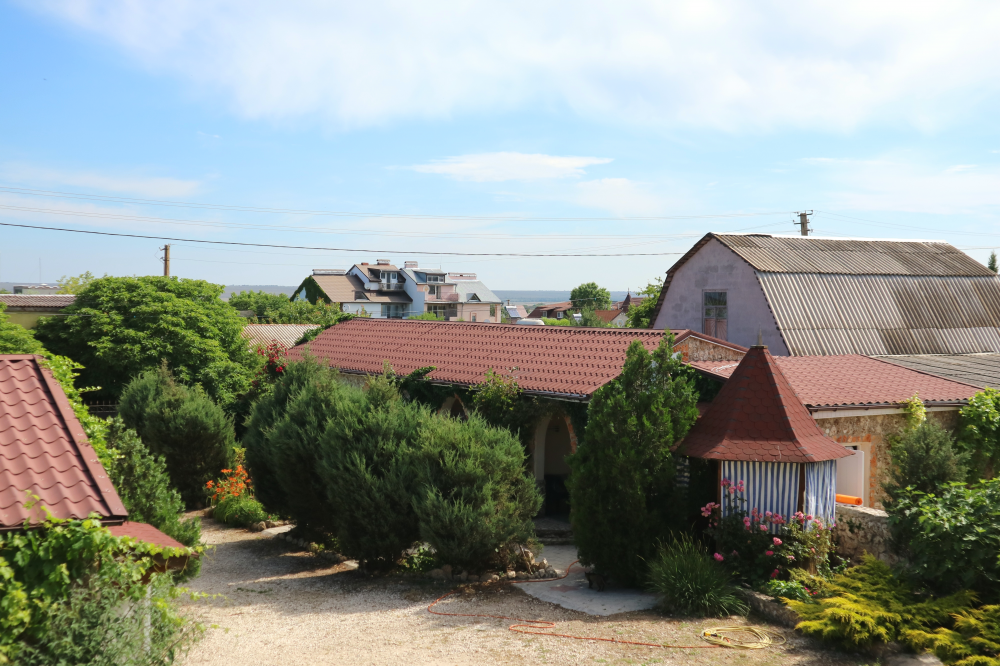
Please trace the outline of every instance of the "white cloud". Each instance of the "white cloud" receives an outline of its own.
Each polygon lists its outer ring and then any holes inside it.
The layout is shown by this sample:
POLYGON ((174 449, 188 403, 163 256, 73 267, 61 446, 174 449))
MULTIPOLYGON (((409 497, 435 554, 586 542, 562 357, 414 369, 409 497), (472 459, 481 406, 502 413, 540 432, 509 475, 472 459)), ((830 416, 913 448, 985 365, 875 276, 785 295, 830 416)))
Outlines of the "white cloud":
POLYGON ((973 0, 938 3, 856 0, 828 3, 722 0, 637 0, 609 3, 596 0, 512 0, 496 3, 469 3, 459 0, 332 2, 322 0, 276 3, 265 0, 172 0, 168 3, 119 0, 21 0, 25 6, 102 37, 151 69, 174 73, 228 99, 240 114, 258 119, 319 115, 341 126, 370 125, 410 117, 448 118, 457 113, 568 106, 587 116, 617 122, 710 127, 737 130, 792 126, 841 131, 877 121, 933 129, 974 111, 991 108, 1000 89, 994 66, 1000 57, 1000 4, 973 0))
POLYGON ((136 195, 153 198, 169 198, 189 196, 197 191, 200 185, 199 181, 183 180, 172 178, 99 173, 90 171, 64 171, 14 163, 0 164, 0 177, 8 182, 52 186, 66 186, 100 190, 106 192, 136 195))
POLYGON ((666 203, 664 199, 648 191, 643 184, 624 178, 605 178, 578 183, 570 200, 576 204, 608 211, 613 214, 622 216, 653 215, 663 212, 666 203))
POLYGON ((906 157, 890 156, 867 160, 834 159, 824 160, 803 160, 827 171, 819 176, 830 181, 829 194, 837 205, 854 210, 877 210, 956 215, 970 213, 995 211, 1000 205, 1000 168, 971 165, 938 166, 906 157))
POLYGON ((568 156, 558 156, 512 152, 496 152, 455 156, 409 167, 418 172, 448 175, 458 180, 480 182, 492 182, 516 180, 539 180, 582 176, 584 167, 609 163, 613 159, 607 158, 568 156))

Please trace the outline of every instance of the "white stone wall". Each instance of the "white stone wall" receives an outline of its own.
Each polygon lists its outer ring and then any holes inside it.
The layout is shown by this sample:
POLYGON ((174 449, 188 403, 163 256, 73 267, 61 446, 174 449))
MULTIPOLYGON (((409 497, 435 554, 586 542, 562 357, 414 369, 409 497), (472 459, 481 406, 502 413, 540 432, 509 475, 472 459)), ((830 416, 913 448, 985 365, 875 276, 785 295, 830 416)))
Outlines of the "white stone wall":
POLYGON ((848 558, 855 563, 859 563, 866 552, 891 565, 896 563, 901 559, 891 551, 891 538, 888 522, 888 514, 884 511, 866 507, 836 504, 836 526, 834 534, 837 541, 837 552, 843 557, 848 558))

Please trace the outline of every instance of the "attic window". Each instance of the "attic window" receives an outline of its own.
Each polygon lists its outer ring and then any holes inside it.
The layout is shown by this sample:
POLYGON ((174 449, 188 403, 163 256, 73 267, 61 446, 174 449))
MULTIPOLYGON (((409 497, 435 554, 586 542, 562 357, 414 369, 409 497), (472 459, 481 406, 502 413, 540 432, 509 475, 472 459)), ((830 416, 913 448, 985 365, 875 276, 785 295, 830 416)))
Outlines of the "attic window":
POLYGON ((723 340, 727 339, 728 318, 727 297, 727 292, 721 291, 705 291, 703 295, 704 312, 703 325, 703 333, 723 340))
POLYGON ((478 295, 474 293, 470 295, 468 299, 471 303, 473 301, 477 302, 480 302, 481 300, 478 296, 478 295))

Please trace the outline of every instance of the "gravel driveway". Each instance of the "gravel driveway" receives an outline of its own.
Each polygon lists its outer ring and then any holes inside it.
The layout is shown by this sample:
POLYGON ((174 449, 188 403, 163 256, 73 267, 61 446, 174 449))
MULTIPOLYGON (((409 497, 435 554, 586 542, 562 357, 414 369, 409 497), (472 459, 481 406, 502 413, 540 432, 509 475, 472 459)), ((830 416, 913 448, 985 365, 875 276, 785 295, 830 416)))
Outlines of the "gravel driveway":
MULTIPOLYGON (((663 650, 513 633, 507 629, 509 621, 479 618, 442 617, 429 614, 425 608, 446 589, 423 579, 399 577, 368 579, 346 565, 333 565, 322 559, 293 549, 285 542, 204 519, 203 538, 215 548, 205 558, 200 576, 189 584, 193 590, 219 596, 187 605, 187 613, 215 625, 189 655, 184 666, 291 666, 319 664, 481 666, 496 664, 732 664, 740 666, 776 664, 856 665, 866 660, 832 651, 818 650, 812 642, 790 634, 790 644, 767 650, 663 650)), ((439 604, 437 608, 451 612, 480 613, 556 621, 558 633, 691 645, 700 644, 697 635, 703 626, 737 623, 741 620, 688 620, 667 618, 645 611, 597 618, 534 599, 512 585, 495 590, 462 593, 439 604)))

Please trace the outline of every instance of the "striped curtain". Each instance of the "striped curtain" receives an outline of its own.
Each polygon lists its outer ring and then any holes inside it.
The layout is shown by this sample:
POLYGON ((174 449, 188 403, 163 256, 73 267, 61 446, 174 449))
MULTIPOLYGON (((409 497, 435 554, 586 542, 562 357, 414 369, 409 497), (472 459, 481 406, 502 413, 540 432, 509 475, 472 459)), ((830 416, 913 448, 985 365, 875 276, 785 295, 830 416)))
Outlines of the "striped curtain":
POLYGON ((805 464, 805 471, 804 513, 822 520, 827 527, 835 521, 836 485, 836 460, 805 464))
MULTIPOLYGON (((728 479, 734 484, 742 480, 745 485, 744 497, 748 500, 744 508, 748 513, 755 507, 761 512, 769 511, 780 514, 787 519, 797 510, 800 471, 798 463, 780 463, 737 461, 721 461, 722 479, 728 479)), ((724 515, 728 514, 727 503, 724 498, 722 502, 724 515)))

